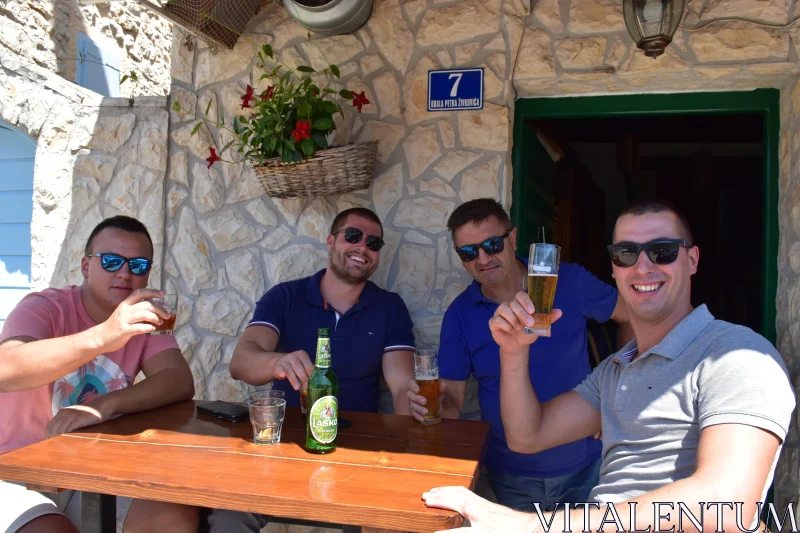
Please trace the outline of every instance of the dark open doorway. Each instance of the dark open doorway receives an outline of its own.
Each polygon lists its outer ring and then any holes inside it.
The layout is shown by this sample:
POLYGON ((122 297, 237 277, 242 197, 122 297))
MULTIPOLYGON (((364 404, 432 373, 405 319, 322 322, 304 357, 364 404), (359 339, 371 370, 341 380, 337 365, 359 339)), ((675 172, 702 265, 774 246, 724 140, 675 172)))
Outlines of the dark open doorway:
MULTIPOLYGON (((686 214, 701 252, 701 267, 693 279, 692 298, 695 306, 705 303, 716 317, 760 331, 762 310, 760 252, 763 247, 763 117, 754 114, 704 116, 678 115, 659 118, 656 125, 651 117, 612 117, 533 120, 531 126, 554 161, 554 217, 553 240, 562 245, 563 259, 583 265, 595 275, 612 284, 611 270, 604 244, 610 242, 614 220, 622 208, 631 201, 654 197, 670 201, 686 214), (744 283, 740 267, 732 268, 732 260, 748 252, 757 266, 748 272, 744 283)), ((749 261, 734 260, 741 268, 749 261)))
POLYGON ((777 190, 778 90, 762 90, 743 93, 706 93, 519 100, 515 118, 513 222, 520 228, 521 250, 533 241, 538 226, 543 225, 554 242, 562 246, 562 260, 578 263, 613 285, 606 245, 610 242, 612 225, 621 208, 634 199, 657 197, 671 201, 687 214, 700 250, 700 268, 693 280, 693 304, 705 303, 717 318, 748 326, 775 343, 775 302, 777 279, 777 190))

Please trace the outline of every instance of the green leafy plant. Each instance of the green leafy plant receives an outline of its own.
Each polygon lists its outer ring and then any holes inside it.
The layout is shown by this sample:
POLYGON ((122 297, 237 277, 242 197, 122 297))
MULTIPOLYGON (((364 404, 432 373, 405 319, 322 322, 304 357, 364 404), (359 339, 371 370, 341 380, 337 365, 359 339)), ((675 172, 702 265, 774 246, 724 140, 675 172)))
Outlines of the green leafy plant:
MULTIPOLYGON (((221 109, 219 119, 215 122, 208 119, 211 103, 207 107, 204 115, 192 130, 192 135, 196 134, 204 122, 229 131, 234 138, 217 153, 214 147, 210 147, 209 167, 217 161, 224 161, 223 156, 227 150, 236 150, 255 166, 262 166, 267 159, 278 158, 287 163, 300 162, 315 155, 317 151, 328 147, 327 135, 336 129, 333 118, 336 113, 343 115, 342 107, 336 100, 350 101, 360 113, 363 106, 370 103, 364 92, 354 93, 345 89, 336 90, 331 87, 340 76, 339 68, 331 63, 320 72, 307 65, 301 65, 294 69, 275 59, 272 47, 265 43, 258 53, 258 66, 263 72, 259 80, 271 80, 269 87, 257 95, 249 84, 241 98, 242 114, 233 117, 230 126, 226 124, 221 109), (278 65, 273 68, 268 67, 268 61, 278 65)), ((177 112, 183 111, 178 101, 171 106, 177 112)))

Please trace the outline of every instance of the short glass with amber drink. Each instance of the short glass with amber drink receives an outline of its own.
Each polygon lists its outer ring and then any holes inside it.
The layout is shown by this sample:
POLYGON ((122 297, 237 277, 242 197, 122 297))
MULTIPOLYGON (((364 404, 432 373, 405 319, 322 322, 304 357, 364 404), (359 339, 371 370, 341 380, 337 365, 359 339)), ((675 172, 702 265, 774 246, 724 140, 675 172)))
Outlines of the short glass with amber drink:
POLYGON ((159 325, 157 325, 155 331, 151 334, 156 335, 165 334, 172 335, 175 327, 177 308, 177 294, 164 294, 163 297, 155 298, 151 299, 153 303, 163 308, 170 313, 170 317, 167 319, 163 319, 163 322, 159 325))
POLYGON ((439 395, 439 383, 438 356, 436 350, 417 350, 414 355, 415 378, 420 390, 419 394, 426 398, 426 402, 425 406, 429 412, 424 416, 424 424, 428 425, 441 423, 439 395))

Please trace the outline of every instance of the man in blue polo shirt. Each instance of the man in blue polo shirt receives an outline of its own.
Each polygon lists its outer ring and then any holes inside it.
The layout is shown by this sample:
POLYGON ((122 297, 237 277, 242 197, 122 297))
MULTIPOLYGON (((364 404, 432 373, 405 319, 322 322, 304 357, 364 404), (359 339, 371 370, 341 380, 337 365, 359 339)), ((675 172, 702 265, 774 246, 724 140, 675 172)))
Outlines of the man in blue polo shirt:
MULTIPOLYGON (((273 388, 285 391, 287 405, 299 406, 299 392, 314 370, 318 328, 330 328, 332 365, 339 382, 339 406, 341 411, 360 411, 377 412, 379 403, 379 382, 382 373, 393 397, 395 413, 410 414, 407 398, 408 385, 414 378, 413 363, 414 339, 410 316, 401 296, 378 287, 367 279, 379 266, 383 229, 377 214, 365 208, 352 208, 339 213, 333 222, 327 241, 329 250, 328 267, 310 277, 279 284, 268 291, 258 303, 253 317, 239 340, 230 365, 231 376, 255 386, 273 382, 273 388)), ((215 510, 208 517, 211 532, 257 532, 267 524, 269 516, 215 510)))
MULTIPOLYGON (((471 373, 478 380, 481 418, 492 426, 485 462, 491 484, 500 503, 518 510, 533 511, 533 502, 541 503, 541 509, 551 509, 559 502, 584 502, 599 478, 601 444, 597 439, 589 438, 534 454, 513 453, 507 446, 500 410, 500 371, 499 348, 492 338, 488 324, 500 302, 510 301, 522 288, 528 272, 525 260, 517 256, 516 228, 512 228, 508 215, 498 202, 487 198, 469 201, 458 207, 448 221, 448 228, 452 233, 454 245, 464 267, 474 279, 473 283, 455 299, 446 312, 441 331, 439 354, 440 383, 443 389, 442 417, 457 418, 463 405, 466 385, 471 373)), ((587 345, 586 320, 627 322, 626 308, 616 289, 602 282, 578 265, 561 262, 554 307, 563 311, 562 319, 552 325, 552 337, 541 339, 530 347, 530 378, 541 401, 545 401, 577 386, 590 372, 587 345)), ((412 414, 421 421, 425 411, 424 400, 415 384, 409 384, 412 414)))

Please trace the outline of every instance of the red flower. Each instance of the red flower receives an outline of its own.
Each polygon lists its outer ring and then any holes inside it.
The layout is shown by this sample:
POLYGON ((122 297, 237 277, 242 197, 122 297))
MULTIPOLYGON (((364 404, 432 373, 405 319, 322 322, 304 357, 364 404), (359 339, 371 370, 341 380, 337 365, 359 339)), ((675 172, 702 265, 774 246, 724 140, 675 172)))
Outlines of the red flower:
POLYGON ((275 87, 271 86, 261 93, 260 97, 262 101, 267 100, 272 98, 275 87))
POLYGON ((211 147, 209 147, 210 152, 211 156, 205 159, 208 163, 208 168, 210 169, 213 164, 218 161, 222 161, 222 160, 216 153, 215 148, 211 147))
POLYGON ((292 136, 296 142, 300 142, 304 139, 310 138, 310 123, 307 119, 306 121, 301 120, 297 122, 296 127, 293 132, 292 136))
POLYGON ((250 103, 254 100, 254 92, 253 88, 249 85, 247 85, 246 92, 243 96, 240 97, 242 101, 241 109, 249 108, 251 107, 250 103))
POLYGON ((357 108, 361 113, 363 105, 370 104, 370 101, 366 98, 364 90, 359 93, 353 93, 353 106, 357 108))

